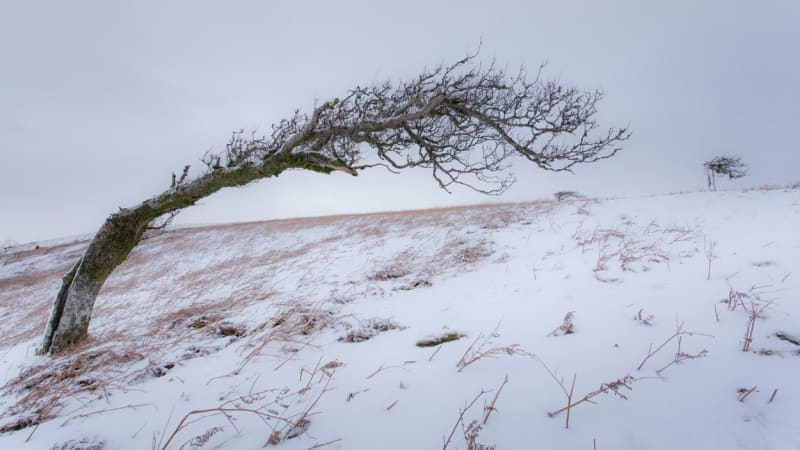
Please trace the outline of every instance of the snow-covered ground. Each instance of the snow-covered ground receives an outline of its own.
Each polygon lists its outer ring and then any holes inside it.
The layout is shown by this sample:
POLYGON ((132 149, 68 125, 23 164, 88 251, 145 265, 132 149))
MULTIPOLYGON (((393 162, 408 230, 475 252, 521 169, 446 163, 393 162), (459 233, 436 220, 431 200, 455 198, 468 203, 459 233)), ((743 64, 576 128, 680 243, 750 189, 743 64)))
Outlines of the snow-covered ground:
POLYGON ((589 199, 259 223, 175 230, 144 240, 108 281, 96 304, 89 341, 71 353, 53 358, 34 355, 59 279, 79 255, 86 241, 4 249, 0 257, 0 418, 0 448, 62 449, 199 448, 252 449, 266 445, 284 449, 479 449, 799 449, 800 440, 800 191, 790 189, 672 195, 601 200, 589 199))

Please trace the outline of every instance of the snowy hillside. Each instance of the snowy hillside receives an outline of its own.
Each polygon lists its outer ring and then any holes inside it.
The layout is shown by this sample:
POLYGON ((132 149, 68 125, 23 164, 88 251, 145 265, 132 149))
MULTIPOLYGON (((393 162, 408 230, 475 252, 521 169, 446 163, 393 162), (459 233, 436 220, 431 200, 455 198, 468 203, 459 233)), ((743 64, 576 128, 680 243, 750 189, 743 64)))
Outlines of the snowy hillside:
POLYGON ((0 449, 251 449, 265 446, 288 450, 316 448, 333 449, 799 449, 800 445, 800 195, 799 189, 671 195, 603 200, 588 199, 258 223, 173 230, 143 241, 106 283, 95 308, 89 341, 73 352, 53 358, 34 355, 55 291, 87 242, 1 250, 0 265, 0 449))

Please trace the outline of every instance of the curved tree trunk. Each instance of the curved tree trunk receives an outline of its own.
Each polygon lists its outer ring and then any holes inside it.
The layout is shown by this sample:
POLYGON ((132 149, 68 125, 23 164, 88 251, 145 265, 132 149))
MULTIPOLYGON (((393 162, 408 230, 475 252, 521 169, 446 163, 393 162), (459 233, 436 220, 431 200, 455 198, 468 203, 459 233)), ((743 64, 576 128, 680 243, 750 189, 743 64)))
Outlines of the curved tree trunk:
POLYGON ((104 283, 116 267, 124 261, 130 252, 140 241, 149 224, 155 219, 165 214, 185 208, 225 187, 240 186, 258 179, 276 176, 289 168, 299 168, 325 173, 335 170, 343 170, 355 176, 356 172, 340 163, 314 154, 287 154, 269 160, 258 166, 251 164, 229 169, 218 168, 188 183, 179 185, 132 208, 122 209, 108 218, 95 235, 81 258, 62 280, 62 285, 55 298, 43 339, 40 353, 58 353, 86 337, 95 300, 104 283))

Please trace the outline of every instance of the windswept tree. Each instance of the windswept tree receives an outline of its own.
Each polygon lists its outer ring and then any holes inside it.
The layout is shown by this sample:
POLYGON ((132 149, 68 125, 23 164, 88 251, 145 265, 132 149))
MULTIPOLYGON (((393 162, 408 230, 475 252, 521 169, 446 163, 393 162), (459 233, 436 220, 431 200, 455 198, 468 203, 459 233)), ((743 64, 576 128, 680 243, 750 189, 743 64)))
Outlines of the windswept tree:
POLYGON ((393 172, 415 167, 428 168, 438 185, 445 190, 459 184, 487 194, 500 194, 514 181, 509 169, 513 156, 524 159, 547 171, 570 171, 575 164, 595 162, 613 156, 630 134, 626 128, 600 129, 596 119, 597 106, 603 95, 601 91, 585 91, 554 81, 540 80, 541 69, 530 79, 523 69, 513 74, 494 65, 481 66, 473 54, 449 66, 436 66, 407 81, 378 84, 353 89, 344 96, 321 104, 308 113, 298 112, 274 125, 270 134, 262 137, 236 132, 221 154, 208 154, 200 160, 206 165, 201 175, 191 178, 187 166, 180 177, 173 175, 171 187, 158 195, 112 214, 102 225, 79 260, 63 278, 45 330, 41 351, 55 354, 86 337, 95 298, 111 272, 124 261, 154 221, 183 209, 223 188, 245 185, 255 180, 277 176, 289 169, 303 169, 327 174, 338 170, 354 176, 364 169, 381 166, 393 172))
POLYGON ((718 156, 704 163, 704 167, 707 173, 707 181, 709 190, 716 191, 716 175, 728 176, 730 180, 741 178, 747 175, 747 165, 737 156, 718 156))

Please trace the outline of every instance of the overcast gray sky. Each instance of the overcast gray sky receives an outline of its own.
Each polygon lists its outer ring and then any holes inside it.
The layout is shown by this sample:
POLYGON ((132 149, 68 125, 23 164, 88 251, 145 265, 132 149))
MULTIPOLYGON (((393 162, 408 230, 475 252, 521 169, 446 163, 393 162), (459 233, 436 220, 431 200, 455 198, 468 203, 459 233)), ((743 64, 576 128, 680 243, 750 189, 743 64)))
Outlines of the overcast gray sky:
MULTIPOLYGON (((533 68, 548 60, 546 76, 589 89, 600 88, 607 94, 599 109, 605 125, 629 125, 634 133, 622 153, 609 160, 580 167, 574 175, 545 173, 521 162, 514 167, 518 182, 500 201, 518 201, 544 197, 559 189, 576 189, 591 195, 628 195, 704 188, 703 161, 718 154, 739 154, 751 165, 751 175, 739 182, 746 185, 797 181, 800 158, 795 136, 800 126, 800 1, 576 1, 333 1, 25 1, 0 0, 0 241, 22 242, 95 231, 116 207, 129 206, 169 187, 170 173, 194 162, 207 150, 221 150, 233 129, 265 129, 294 110, 340 95, 357 84, 413 75, 426 66, 458 59, 483 41, 481 56, 512 68, 522 65, 533 68)), ((182 223, 223 222, 479 202, 489 200, 461 189, 450 195, 440 191, 427 173, 413 172, 395 176, 375 168, 357 177, 293 172, 243 188, 219 193, 180 215, 182 223)))

